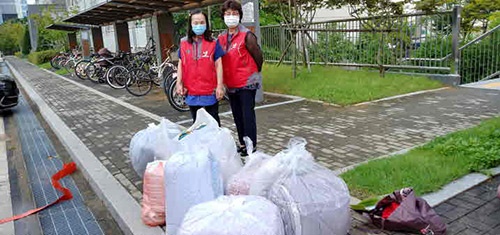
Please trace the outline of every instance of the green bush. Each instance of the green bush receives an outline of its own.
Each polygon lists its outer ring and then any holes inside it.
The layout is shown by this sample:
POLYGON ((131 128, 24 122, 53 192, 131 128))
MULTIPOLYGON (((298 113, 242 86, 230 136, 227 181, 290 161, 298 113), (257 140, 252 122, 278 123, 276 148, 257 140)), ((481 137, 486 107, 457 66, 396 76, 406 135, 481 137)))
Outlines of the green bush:
POLYGON ((58 54, 58 51, 54 50, 47 50, 43 51, 33 52, 28 55, 28 59, 31 63, 36 64, 42 64, 50 61, 54 56, 58 54))
POLYGON ((23 58, 23 54, 19 51, 17 52, 15 52, 14 55, 19 58, 23 58))

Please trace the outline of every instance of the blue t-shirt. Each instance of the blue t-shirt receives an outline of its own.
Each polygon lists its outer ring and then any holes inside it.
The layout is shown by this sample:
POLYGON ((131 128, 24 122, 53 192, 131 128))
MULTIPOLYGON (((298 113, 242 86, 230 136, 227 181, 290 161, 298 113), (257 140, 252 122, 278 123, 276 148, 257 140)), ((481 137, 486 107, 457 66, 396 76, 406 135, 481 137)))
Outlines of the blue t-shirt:
MULTIPOLYGON (((190 106, 209 106, 215 104, 217 101, 216 96, 217 95, 214 94, 210 95, 198 95, 194 96, 189 94, 186 98, 186 104, 190 106)), ((224 55, 225 53, 220 44, 218 40, 216 42, 216 46, 214 55, 214 61, 216 61, 224 55)), ((179 48, 178 52, 178 56, 180 60, 181 58, 181 51, 179 48)), ((198 50, 197 53, 197 58, 201 57, 200 56, 200 50, 198 50)), ((199 47, 201 42, 202 41, 197 41, 199 42, 193 42, 198 44, 199 47)))

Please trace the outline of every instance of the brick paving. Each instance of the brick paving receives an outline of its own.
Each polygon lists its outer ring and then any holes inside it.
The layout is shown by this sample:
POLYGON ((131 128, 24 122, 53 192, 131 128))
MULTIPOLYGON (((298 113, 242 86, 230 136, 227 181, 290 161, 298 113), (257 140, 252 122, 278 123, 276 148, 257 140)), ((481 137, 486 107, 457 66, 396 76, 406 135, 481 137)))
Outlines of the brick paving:
MULTIPOLYGON (((471 127, 488 118, 500 115, 500 91, 457 88, 444 90, 365 105, 341 108, 305 101, 257 110, 259 149, 268 153, 276 153, 284 148, 289 139, 294 136, 302 136, 308 140, 308 148, 320 163, 335 170, 397 151, 415 146, 447 133, 471 127)), ((34 86, 36 90, 49 105, 77 135, 136 199, 140 200, 142 185, 140 179, 131 168, 128 158, 128 144, 133 134, 142 129, 153 120, 113 102, 96 95, 20 60, 8 58, 12 65, 34 86)), ((149 111, 176 121, 186 118, 172 109, 165 100, 144 98, 139 100, 117 93, 122 91, 114 91, 104 85, 93 84, 95 88, 149 111)), ((234 130, 234 126, 231 115, 221 117, 222 125, 234 130)), ((362 219, 355 216, 353 227, 364 226, 362 219)))
MULTIPOLYGON (((388 101, 355 107, 339 108, 306 101, 265 109, 257 110, 259 148, 271 153, 275 153, 282 150, 291 136, 302 136, 308 140, 308 148, 319 161, 331 169, 337 169, 352 165, 370 159, 422 144, 436 137, 455 131, 474 126, 482 120, 500 115, 500 92, 494 91, 471 89, 449 89, 388 101)), ((227 117, 222 120, 223 125, 228 126, 232 124, 231 117, 227 117)))
POLYGON ((479 234, 496 235, 500 234, 500 200, 497 196, 497 188, 500 184, 500 175, 486 182, 468 190, 441 204, 435 207, 436 212, 440 215, 448 225, 448 230, 449 234, 479 234))

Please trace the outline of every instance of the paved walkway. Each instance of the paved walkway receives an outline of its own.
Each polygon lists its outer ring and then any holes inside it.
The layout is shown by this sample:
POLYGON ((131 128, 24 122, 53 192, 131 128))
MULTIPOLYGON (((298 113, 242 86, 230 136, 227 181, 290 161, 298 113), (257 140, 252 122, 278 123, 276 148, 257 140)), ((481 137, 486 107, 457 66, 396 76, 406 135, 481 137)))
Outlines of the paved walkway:
POLYGON ((441 215, 444 220, 448 225, 449 234, 479 234, 496 235, 500 234, 500 199, 497 198, 497 188, 500 183, 500 175, 490 180, 473 188, 468 190, 441 204, 435 208, 436 212, 441 215))
POLYGON ((491 89, 500 90, 500 78, 496 78, 498 79, 491 79, 486 81, 482 81, 465 85, 463 85, 463 87, 478 88, 487 89, 491 89))
MULTIPOLYGON (((418 145, 441 135, 473 126, 483 120, 500 114, 500 92, 495 90, 469 89, 465 88, 449 89, 387 101, 345 108, 338 108, 313 102, 303 101, 257 110, 259 147, 264 152, 275 153, 283 149, 291 136, 303 136, 309 141, 308 148, 319 162, 333 170, 336 170, 371 159, 418 145)), ((142 182, 132 169, 128 157, 128 144, 132 135, 143 128, 154 119, 96 94, 41 70, 36 67, 15 58, 7 59, 35 89, 36 91, 100 160, 113 175, 138 201, 141 197, 142 182)), ((180 122, 186 115, 177 116, 164 100, 151 100, 147 102, 135 102, 141 108, 180 122), (159 107, 165 109, 164 114, 155 111, 159 107)), ((116 94, 106 87, 89 83, 85 84, 133 104, 122 95, 116 94)), ((221 117, 222 125, 235 130, 230 114, 221 117)))

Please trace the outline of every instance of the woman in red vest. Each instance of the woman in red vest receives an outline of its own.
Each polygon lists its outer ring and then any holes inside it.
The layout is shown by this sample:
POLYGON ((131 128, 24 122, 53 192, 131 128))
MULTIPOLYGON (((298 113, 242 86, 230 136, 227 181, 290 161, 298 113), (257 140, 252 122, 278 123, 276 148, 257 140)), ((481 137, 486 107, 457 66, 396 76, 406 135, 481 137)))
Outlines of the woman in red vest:
POLYGON ((233 116, 238 132, 239 142, 241 146, 239 150, 242 156, 246 156, 246 149, 243 137, 247 136, 252 140, 255 151, 257 142, 257 134, 255 110, 255 98, 257 89, 259 89, 262 81, 261 70, 263 62, 263 57, 255 35, 240 23, 243 16, 242 6, 239 2, 232 0, 228 0, 223 5, 221 10, 224 21, 228 28, 218 37, 219 41, 225 52, 222 61, 224 73, 224 82, 228 90, 228 95, 233 116))
POLYGON ((199 9, 190 12, 187 36, 181 39, 179 53, 178 76, 176 88, 176 92, 182 95, 186 95, 186 102, 190 109, 193 120, 196 121, 196 113, 198 109, 203 108, 220 124, 218 112, 218 101, 224 96, 223 74, 221 58, 224 53, 219 43, 211 36, 212 34, 210 29, 207 15, 199 9))

